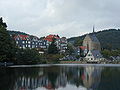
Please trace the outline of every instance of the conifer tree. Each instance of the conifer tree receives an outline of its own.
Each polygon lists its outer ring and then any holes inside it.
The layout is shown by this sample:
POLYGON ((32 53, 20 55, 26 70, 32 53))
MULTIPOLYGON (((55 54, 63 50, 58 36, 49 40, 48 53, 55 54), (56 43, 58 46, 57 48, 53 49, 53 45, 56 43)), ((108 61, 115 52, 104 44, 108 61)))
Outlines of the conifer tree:
POLYGON ((55 39, 53 37, 53 40, 51 44, 49 45, 48 50, 48 54, 58 54, 58 50, 59 51, 55 43, 55 39))
POLYGON ((9 62, 13 60, 15 55, 15 46, 14 42, 11 38, 7 31, 7 27, 6 23, 3 22, 2 18, 0 18, 0 62, 9 62))

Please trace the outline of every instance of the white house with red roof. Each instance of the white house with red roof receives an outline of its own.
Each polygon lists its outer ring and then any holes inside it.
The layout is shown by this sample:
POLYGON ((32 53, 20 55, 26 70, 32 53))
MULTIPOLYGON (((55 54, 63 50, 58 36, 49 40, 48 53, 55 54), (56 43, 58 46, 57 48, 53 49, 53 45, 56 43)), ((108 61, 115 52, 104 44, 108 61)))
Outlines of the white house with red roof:
POLYGON ((47 40, 50 45, 54 38, 55 40, 55 42, 57 46, 60 51, 60 53, 64 53, 66 51, 67 47, 67 41, 66 37, 61 37, 61 38, 57 35, 53 35, 51 34, 47 36, 43 39, 46 40, 47 40))
POLYGON ((47 40, 43 40, 38 38, 39 37, 28 35, 24 35, 16 34, 18 35, 14 35, 14 37, 13 37, 16 42, 17 46, 20 48, 40 48, 47 49, 47 40))
POLYGON ((67 48, 67 41, 66 37, 62 37, 61 39, 58 35, 53 35, 51 34, 45 37, 46 38, 41 38, 41 39, 35 36, 26 34, 10 34, 11 37, 15 40, 18 47, 21 48, 25 48, 23 49, 28 48, 40 48, 46 50, 47 50, 49 46, 53 40, 54 38, 55 40, 55 42, 57 46, 60 51, 61 52, 65 52, 65 51, 67 48))

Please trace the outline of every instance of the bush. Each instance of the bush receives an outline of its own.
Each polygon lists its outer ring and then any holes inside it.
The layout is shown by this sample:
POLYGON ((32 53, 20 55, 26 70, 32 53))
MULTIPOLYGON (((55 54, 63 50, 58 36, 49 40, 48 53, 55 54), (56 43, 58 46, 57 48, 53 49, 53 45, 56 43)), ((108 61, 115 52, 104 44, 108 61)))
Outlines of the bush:
POLYGON ((16 63, 19 64, 32 64, 43 63, 42 57, 38 52, 37 50, 33 49, 18 49, 18 51, 16 53, 16 59, 17 59, 16 63))

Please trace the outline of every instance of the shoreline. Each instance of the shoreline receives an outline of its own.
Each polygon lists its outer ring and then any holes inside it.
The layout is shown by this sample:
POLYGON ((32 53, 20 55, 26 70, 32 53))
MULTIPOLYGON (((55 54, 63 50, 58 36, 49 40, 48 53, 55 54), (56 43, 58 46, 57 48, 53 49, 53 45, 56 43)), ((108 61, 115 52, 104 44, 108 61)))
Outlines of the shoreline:
POLYGON ((120 64, 37 64, 35 65, 16 65, 8 66, 6 67, 16 68, 20 68, 29 67, 27 68, 32 67, 45 67, 58 66, 97 66, 110 67, 120 67, 120 64))

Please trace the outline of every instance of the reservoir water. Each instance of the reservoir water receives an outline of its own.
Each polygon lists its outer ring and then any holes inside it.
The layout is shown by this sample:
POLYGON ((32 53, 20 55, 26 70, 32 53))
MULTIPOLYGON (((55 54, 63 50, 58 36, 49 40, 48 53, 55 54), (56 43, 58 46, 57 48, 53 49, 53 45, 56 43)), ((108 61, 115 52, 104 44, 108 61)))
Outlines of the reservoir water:
POLYGON ((0 68, 0 90, 120 90, 120 65, 80 65, 70 64, 68 65, 38 65, 20 66, 8 67, 0 68))

